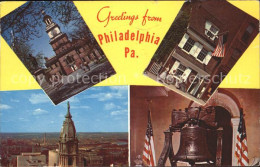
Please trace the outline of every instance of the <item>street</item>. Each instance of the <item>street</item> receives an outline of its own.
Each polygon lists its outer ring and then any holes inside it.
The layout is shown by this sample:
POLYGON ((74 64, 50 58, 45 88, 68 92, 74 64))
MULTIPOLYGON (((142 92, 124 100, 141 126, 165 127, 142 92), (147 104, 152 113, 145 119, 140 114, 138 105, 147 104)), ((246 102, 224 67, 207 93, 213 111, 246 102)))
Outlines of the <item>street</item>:
POLYGON ((57 104, 84 90, 94 85, 115 74, 115 72, 113 68, 107 60, 105 63, 99 64, 95 66, 90 71, 84 72, 81 68, 70 75, 63 78, 63 85, 59 88, 53 91, 49 94, 47 93, 55 105, 56 104, 57 104))

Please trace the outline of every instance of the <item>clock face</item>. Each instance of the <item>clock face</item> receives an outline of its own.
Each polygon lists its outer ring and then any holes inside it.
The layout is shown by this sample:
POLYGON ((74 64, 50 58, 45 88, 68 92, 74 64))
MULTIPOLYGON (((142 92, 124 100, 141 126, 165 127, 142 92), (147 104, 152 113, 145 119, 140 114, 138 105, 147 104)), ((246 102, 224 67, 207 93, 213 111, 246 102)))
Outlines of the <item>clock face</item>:
POLYGON ((52 32, 52 36, 56 36, 58 34, 56 29, 55 29, 50 32, 52 32))
POLYGON ((53 38, 53 35, 51 30, 50 32, 48 32, 49 37, 52 38, 53 38))
POLYGON ((53 28, 50 32, 49 30, 48 34, 50 38, 54 38, 56 36, 60 33, 60 29, 57 27, 53 28))

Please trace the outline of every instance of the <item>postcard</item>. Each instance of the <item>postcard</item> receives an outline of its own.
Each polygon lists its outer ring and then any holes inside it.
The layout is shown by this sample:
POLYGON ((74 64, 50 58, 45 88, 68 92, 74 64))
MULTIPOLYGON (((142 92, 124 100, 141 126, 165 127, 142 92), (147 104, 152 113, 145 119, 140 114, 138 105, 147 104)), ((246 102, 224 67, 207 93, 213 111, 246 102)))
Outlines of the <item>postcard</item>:
POLYGON ((1 19, 1 23, 2 35, 9 45, 32 75, 33 75, 39 84, 54 103, 57 104, 86 89, 106 79, 115 74, 115 71, 98 44, 90 30, 81 16, 73 2, 69 1, 70 2, 28 2, 7 15, 1 19))

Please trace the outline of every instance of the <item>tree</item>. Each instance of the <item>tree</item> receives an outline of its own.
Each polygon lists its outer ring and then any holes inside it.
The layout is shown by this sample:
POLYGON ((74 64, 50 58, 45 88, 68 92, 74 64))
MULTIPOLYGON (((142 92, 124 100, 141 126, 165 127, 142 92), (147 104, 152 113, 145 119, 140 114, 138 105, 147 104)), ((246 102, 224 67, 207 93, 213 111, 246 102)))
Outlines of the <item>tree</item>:
POLYGON ((17 55, 20 59, 30 71, 35 69, 36 63, 30 62, 35 59, 39 67, 45 68, 44 63, 43 57, 43 53, 39 53, 36 51, 31 49, 32 44, 29 42, 33 39, 42 37, 42 35, 45 35, 45 25, 43 21, 42 9, 49 15, 59 21, 59 24, 61 24, 66 28, 76 27, 74 35, 77 34, 79 38, 89 37, 90 31, 79 13, 76 7, 72 1, 44 2, 35 2, 29 1, 23 5, 1 19, 1 32, 3 37, 12 48, 17 55), (30 54, 34 57, 29 57, 30 54), (78 27, 74 25, 81 25, 78 27))
POLYGON ((29 60, 29 55, 31 55, 33 51, 32 50, 28 44, 26 43, 16 41, 15 43, 14 41, 13 49, 16 54, 26 67, 27 69, 31 69, 33 68, 31 62, 29 60))
POLYGON ((15 41, 13 46, 12 47, 14 51, 17 55, 18 57, 23 63, 30 72, 32 72, 38 69, 39 68, 45 68, 43 58, 43 54, 41 53, 37 53, 36 56, 33 56, 33 51, 30 46, 26 43, 21 42, 17 41, 15 41))
POLYGON ((49 15, 58 19, 61 24, 64 24, 64 26, 77 25, 83 20, 81 16, 78 12, 74 4, 70 1, 66 1, 50 2, 51 1, 43 2, 35 2, 29 1, 23 5, 1 19, 2 35, 6 41, 10 44, 11 38, 10 32, 13 31, 14 34, 20 41, 25 42, 34 39, 35 37, 39 38, 43 34, 44 24, 42 20, 43 19, 42 10, 47 11, 49 15))
POLYGON ((79 26, 74 27, 72 31, 69 34, 70 37, 77 39, 84 39, 89 40, 90 43, 94 44, 96 41, 88 26, 84 23, 86 22, 81 22, 77 25, 79 26))
POLYGON ((168 56, 172 50, 180 41, 187 29, 188 23, 190 18, 191 6, 192 6, 190 2, 186 2, 181 9, 176 18, 169 29, 160 45, 155 53, 155 54, 152 59, 159 62, 163 60, 165 56, 168 56))

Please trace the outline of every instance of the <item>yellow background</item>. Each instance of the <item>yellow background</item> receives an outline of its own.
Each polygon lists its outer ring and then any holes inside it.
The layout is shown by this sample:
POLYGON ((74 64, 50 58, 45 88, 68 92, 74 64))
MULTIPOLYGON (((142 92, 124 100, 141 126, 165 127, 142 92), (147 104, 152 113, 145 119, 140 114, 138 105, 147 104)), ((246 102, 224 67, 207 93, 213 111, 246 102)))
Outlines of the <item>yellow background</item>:
MULTIPOLYGON (((129 29, 130 32, 135 32, 138 30, 143 33, 149 32, 151 34, 155 33, 155 36, 159 36, 162 40, 167 31, 174 20, 184 1, 154 1, 141 1, 105 2, 106 1, 98 2, 89 1, 87 2, 79 1, 81 2, 74 2, 83 17, 96 38, 98 34, 106 33, 110 33, 110 31, 125 32, 129 29), (139 20, 135 20, 133 24, 129 27, 129 21, 113 21, 109 23, 107 27, 104 27, 105 24, 97 21, 97 13, 103 6, 110 6, 110 7, 111 15, 120 15, 124 11, 131 15, 139 15, 139 20), (144 26, 141 25, 142 17, 148 8, 150 16, 162 17, 162 22, 149 22, 144 26)), ((106 80, 98 84, 98 86, 115 85, 162 85, 143 75, 143 72, 159 45, 144 42, 140 44, 138 42, 130 41, 124 41, 122 42, 117 42, 105 43, 101 46, 112 65, 116 69, 117 74, 106 80), (125 47, 129 47, 130 49, 134 49, 139 58, 124 58, 124 51, 125 47)), ((0 90, 13 90, 36 89, 40 89, 40 87, 1 36, 0 65, 0 90)), ((259 34, 236 64, 224 81, 221 83, 220 87, 225 88, 260 88, 260 84, 259 77, 260 73, 259 58, 259 34)), ((234 5, 258 19, 259 19, 259 1, 229 1, 234 5)), ((26 2, 1 2, 1 17, 2 17, 21 5, 26 2)))

